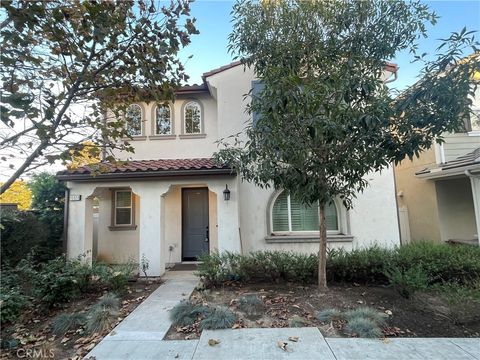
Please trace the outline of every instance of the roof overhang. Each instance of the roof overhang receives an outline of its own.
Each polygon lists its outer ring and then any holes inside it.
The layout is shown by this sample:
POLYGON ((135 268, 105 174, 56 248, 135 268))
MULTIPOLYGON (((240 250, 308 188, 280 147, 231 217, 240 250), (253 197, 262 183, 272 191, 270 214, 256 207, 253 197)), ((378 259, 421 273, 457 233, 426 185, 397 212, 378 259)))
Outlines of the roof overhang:
POLYGON ((447 169, 436 168, 426 171, 419 172, 415 174, 416 177, 422 179, 437 180, 449 178, 468 176, 480 176, 480 164, 473 164, 473 165, 447 169))

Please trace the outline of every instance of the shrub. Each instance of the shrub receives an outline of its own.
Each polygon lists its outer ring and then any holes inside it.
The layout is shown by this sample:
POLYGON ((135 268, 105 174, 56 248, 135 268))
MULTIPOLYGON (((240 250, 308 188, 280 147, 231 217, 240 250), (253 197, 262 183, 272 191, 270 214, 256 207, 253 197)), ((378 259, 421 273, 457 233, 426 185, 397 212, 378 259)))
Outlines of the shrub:
POLYGON ((297 315, 294 315, 288 322, 289 327, 304 327, 306 323, 305 319, 297 315))
POLYGON ((120 306, 120 300, 117 295, 116 295, 112 293, 108 293, 104 295, 100 298, 100 299, 94 306, 94 307, 104 309, 119 310, 120 306))
POLYGON ((367 318, 357 317, 348 322, 345 329, 348 334, 352 336, 356 336, 364 338, 377 338, 381 336, 382 332, 380 328, 372 320, 367 318))
POLYGON ((230 328, 234 325, 236 318, 235 314, 227 308, 222 306, 217 306, 200 322, 200 326, 201 330, 208 329, 223 329, 230 328))
POLYGON ((86 330, 90 333, 101 333, 105 331, 110 329, 116 321, 118 315, 118 311, 111 309, 94 306, 89 312, 86 323, 86 330))
POLYGON ((127 263, 115 265, 104 274, 105 278, 103 280, 111 287, 114 292, 121 293, 125 291, 132 274, 137 267, 137 265, 130 259, 127 263))
POLYGON ((264 305, 262 300, 255 295, 249 295, 240 298, 238 307, 240 311, 244 312, 248 315, 254 315, 259 313, 264 309, 264 305))
POLYGON ((86 315, 82 313, 73 313, 69 314, 65 313, 59 315, 53 319, 52 324, 52 331, 55 335, 62 336, 70 330, 80 327, 84 325, 86 321, 86 315))
POLYGON ((430 283, 428 275, 422 266, 419 265, 406 270, 399 269, 401 268, 395 266, 390 269, 385 270, 385 274, 389 280, 391 286, 395 288, 402 297, 409 298, 416 291, 426 289, 430 283))
POLYGON ((342 314, 339 310, 335 309, 331 308, 333 309, 326 309, 318 312, 316 315, 317 320, 321 321, 322 322, 330 322, 334 320, 337 320, 342 318, 342 314))
POLYGON ((0 322, 3 324, 9 322, 15 322, 19 317, 23 309, 26 305, 28 303, 27 298, 23 295, 18 287, 3 287, 3 284, 0 293, 0 322))
POLYGON ((194 304, 188 300, 184 300, 177 304, 170 312, 170 318, 174 325, 181 326, 185 326, 192 325, 197 319, 199 315, 205 316, 210 313, 210 308, 203 306, 194 304))
POLYGON ((356 309, 345 312, 344 316, 347 321, 350 322, 354 320, 362 318, 364 319, 368 319, 375 323, 375 324, 379 326, 383 326, 386 322, 388 316, 385 314, 376 310, 376 309, 369 307, 361 307, 356 309))

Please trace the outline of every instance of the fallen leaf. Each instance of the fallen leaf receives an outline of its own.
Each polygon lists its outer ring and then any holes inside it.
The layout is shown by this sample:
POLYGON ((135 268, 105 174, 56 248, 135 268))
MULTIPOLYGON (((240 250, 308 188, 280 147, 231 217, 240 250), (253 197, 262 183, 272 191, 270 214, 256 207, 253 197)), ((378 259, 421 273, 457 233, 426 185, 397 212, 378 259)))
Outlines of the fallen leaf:
POLYGON ((387 338, 384 338, 383 341, 383 343, 387 344, 391 341, 387 338))
POLYGON ((239 323, 235 323, 232 327, 232 329, 237 329, 241 328, 241 325, 239 323))
POLYGON ((286 352, 288 351, 287 348, 288 343, 287 343, 283 341, 278 341, 277 344, 277 346, 281 349, 286 352))
POLYGON ((71 338, 65 337, 61 340, 61 342, 62 344, 68 342, 70 339, 71 338))
POLYGON ((215 346, 219 344, 220 344, 220 340, 213 339, 209 339, 208 341, 208 345, 211 346, 215 346))
POLYGON ((393 314, 391 310, 385 310, 385 314, 386 314, 390 316, 394 315, 393 314))
POLYGON ((298 342, 299 338, 298 336, 291 336, 287 339, 290 341, 294 342, 298 342))
POLYGON ((175 358, 179 358, 179 354, 178 353, 173 357, 175 358))

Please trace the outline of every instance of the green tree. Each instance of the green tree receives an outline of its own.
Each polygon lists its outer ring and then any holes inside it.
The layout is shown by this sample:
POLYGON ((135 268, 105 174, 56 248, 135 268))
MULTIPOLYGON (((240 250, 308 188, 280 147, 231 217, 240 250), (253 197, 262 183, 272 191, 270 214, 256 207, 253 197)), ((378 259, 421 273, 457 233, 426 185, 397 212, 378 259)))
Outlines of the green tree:
POLYGON ((194 23, 195 19, 190 17, 190 0, 177 0, 165 5, 153 0, 108 1, 18 0, 6 0, 1 2, 0 45, 2 49, 0 72, 2 78, 1 119, 8 129, 0 134, 0 156, 5 163, 9 158, 16 159, 10 165, 11 176, 0 188, 0 195, 22 174, 48 162, 53 162, 57 159, 69 160, 73 153, 80 152, 84 140, 90 139, 97 144, 104 144, 104 150, 111 155, 113 149, 134 151, 128 141, 118 141, 130 137, 125 127, 127 121, 121 115, 125 113, 126 106, 138 98, 145 100, 145 93, 152 100, 164 101, 173 98, 175 88, 188 79, 178 55, 180 49, 189 44, 191 35, 197 33, 194 23))
POLYGON ((33 196, 31 206, 39 221, 47 227, 48 231, 48 235, 44 243, 39 244, 38 256, 43 260, 55 257, 61 254, 62 249, 65 197, 65 192, 66 188, 64 183, 60 182, 51 174, 44 172, 33 176, 29 184, 33 196))
POLYGON ((306 205, 318 204, 320 221, 319 272, 319 288, 326 288, 326 255, 327 237, 324 207, 334 198, 340 198, 347 208, 351 208, 353 197, 367 187, 366 174, 382 170, 407 156, 411 158, 430 146, 435 139, 441 142, 441 133, 461 129, 470 111, 469 107, 473 93, 469 77, 478 66, 478 58, 465 62, 458 61, 466 51, 475 50, 478 45, 471 34, 465 30, 454 34, 442 44, 433 60, 416 54, 416 39, 426 35, 426 24, 435 24, 437 17, 426 5, 418 1, 305 1, 301 0, 263 1, 240 0, 233 7, 233 31, 229 38, 229 50, 246 65, 253 68, 263 87, 253 95, 248 111, 257 121, 246 129, 246 138, 241 135, 221 140, 217 160, 229 162, 237 168, 243 178, 260 186, 284 189, 306 205), (382 79, 386 62, 402 50, 410 50, 415 60, 425 62, 421 80, 397 98, 382 79))

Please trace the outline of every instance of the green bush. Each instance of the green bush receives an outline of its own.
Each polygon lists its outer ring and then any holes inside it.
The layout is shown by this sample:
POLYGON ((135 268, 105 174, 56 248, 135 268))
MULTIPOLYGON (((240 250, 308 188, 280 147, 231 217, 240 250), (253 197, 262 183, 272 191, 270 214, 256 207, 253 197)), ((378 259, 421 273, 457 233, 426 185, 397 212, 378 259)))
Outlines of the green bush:
POLYGON ((235 314, 230 310, 226 307, 222 306, 216 306, 212 311, 208 313, 205 317, 200 323, 200 330, 209 329, 223 329, 230 328, 234 325, 236 318, 235 314))
POLYGON ((375 323, 376 325, 381 326, 385 325, 388 315, 378 311, 376 309, 369 307, 359 307, 359 308, 345 312, 344 316, 347 321, 350 322, 357 319, 362 318, 368 319, 375 323))
POLYGON ((105 276, 101 279, 105 282, 111 287, 114 292, 118 293, 122 293, 125 291, 129 281, 133 273, 137 266, 132 260, 130 260, 123 264, 114 265, 101 275, 99 276, 105 276))
POLYGON ((263 302, 258 296, 254 295, 248 295, 240 298, 238 302, 238 306, 239 310, 247 314, 248 315, 254 315, 260 313, 261 313, 264 308, 264 304, 263 302))
POLYGON ((403 270, 396 266, 394 266, 390 269, 385 270, 385 274, 389 280, 390 285, 394 287, 402 297, 409 298, 413 293, 417 291, 426 289, 429 285, 430 280, 427 273, 421 265, 416 266, 406 270, 403 270))
MULTIPOLYGON (((415 243, 392 249, 385 249, 375 246, 365 249, 357 249, 349 252, 342 250, 331 250, 327 255, 327 277, 329 282, 341 282, 385 285, 396 281, 413 287, 422 288, 422 283, 426 275, 428 286, 441 283, 458 283, 466 286, 480 279, 480 248, 467 246, 455 246, 425 242, 415 243), (397 268, 403 279, 398 277, 397 268)), ((225 252, 220 254, 216 253, 203 255, 196 274, 200 277, 206 287, 219 286, 228 281, 251 282, 276 282, 315 283, 318 269, 318 260, 316 254, 308 255, 282 251, 261 251, 243 255, 225 252)))
POLYGON ((19 317, 23 309, 28 302, 26 297, 22 293, 18 287, 2 287, 0 294, 0 320, 1 324, 9 322, 15 322, 19 317))
POLYGON ((97 307, 93 307, 88 314, 85 326, 88 333, 101 333, 107 330, 110 330, 115 323, 117 319, 119 314, 117 310, 105 308, 97 307))

